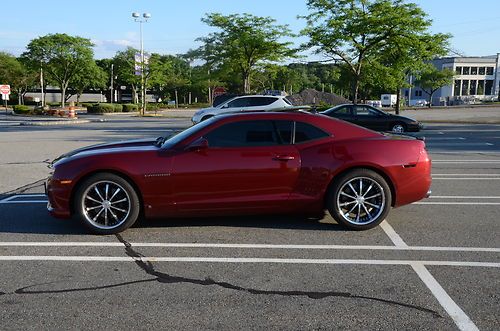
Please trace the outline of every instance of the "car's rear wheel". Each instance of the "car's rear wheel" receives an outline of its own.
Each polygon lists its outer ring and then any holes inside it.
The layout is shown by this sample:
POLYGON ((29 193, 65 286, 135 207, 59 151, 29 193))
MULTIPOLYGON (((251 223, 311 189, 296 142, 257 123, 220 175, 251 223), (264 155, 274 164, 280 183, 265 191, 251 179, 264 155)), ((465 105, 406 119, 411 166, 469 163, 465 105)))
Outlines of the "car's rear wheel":
POLYGON ((327 206, 330 213, 335 220, 340 224, 355 230, 366 230, 374 227, 384 220, 390 210, 392 198, 391 191, 385 179, 377 173, 368 169, 357 169, 346 173, 334 181, 327 197, 327 206))
POLYGON ((397 133, 403 133, 407 131, 406 127, 407 126, 403 123, 397 122, 399 123, 394 123, 392 126, 391 131, 397 133))
POLYGON ((83 182, 79 186, 75 194, 74 203, 75 210, 84 225, 94 233, 99 234, 113 234, 118 233, 128 228, 134 224, 139 216, 140 206, 138 195, 130 183, 121 177, 110 173, 99 173, 90 177, 83 182))

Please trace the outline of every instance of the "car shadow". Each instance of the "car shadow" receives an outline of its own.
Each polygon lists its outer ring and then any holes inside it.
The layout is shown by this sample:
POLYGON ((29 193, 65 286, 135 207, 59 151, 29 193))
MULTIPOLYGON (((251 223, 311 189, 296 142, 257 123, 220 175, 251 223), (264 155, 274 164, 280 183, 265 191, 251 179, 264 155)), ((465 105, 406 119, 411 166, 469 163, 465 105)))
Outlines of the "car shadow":
MULTIPOLYGON (((158 229, 165 228, 166 232, 170 228, 178 228, 207 227, 211 228, 222 227, 245 228, 276 229, 302 230, 307 231, 313 230, 330 231, 351 231, 327 219, 310 218, 297 216, 280 216, 261 215, 255 216, 213 217, 185 218, 141 219, 134 224, 134 228, 144 229, 146 235, 148 229, 158 229)), ((52 235, 86 235, 90 233, 87 229, 79 220, 74 217, 70 219, 56 219, 47 214, 43 207, 39 206, 29 208, 11 207, 0 206, 0 213, 4 212, 6 208, 10 209, 9 213, 4 213, 6 217, 0 218, 0 235, 5 234, 29 234, 52 235)))
POLYGON ((338 231, 351 231, 327 218, 314 218, 303 216, 273 215, 254 215, 252 216, 233 216, 211 217, 183 218, 159 219, 140 219, 134 226, 134 228, 162 228, 216 227, 252 228, 269 229, 307 230, 338 231))

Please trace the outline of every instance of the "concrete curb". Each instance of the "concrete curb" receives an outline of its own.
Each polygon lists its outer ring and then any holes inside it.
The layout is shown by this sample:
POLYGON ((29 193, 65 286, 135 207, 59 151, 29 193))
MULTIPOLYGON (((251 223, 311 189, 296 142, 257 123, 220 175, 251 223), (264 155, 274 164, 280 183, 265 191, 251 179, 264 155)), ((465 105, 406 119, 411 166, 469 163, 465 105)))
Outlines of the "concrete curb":
POLYGON ((39 121, 36 120, 32 121, 23 121, 18 125, 25 126, 42 126, 61 125, 65 125, 80 124, 89 123, 92 121, 88 120, 75 120, 67 121, 69 120, 63 121, 39 121))

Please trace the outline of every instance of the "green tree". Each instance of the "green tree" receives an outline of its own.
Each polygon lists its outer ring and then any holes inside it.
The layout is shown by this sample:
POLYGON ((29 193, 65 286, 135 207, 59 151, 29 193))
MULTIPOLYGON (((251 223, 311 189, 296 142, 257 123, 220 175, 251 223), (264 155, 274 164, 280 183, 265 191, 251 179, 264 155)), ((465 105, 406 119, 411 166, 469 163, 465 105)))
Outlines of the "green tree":
POLYGON ((116 85, 130 86, 132 89, 132 98, 134 103, 138 103, 138 89, 140 88, 141 80, 140 75, 136 75, 135 68, 135 54, 139 52, 138 50, 131 47, 128 47, 126 50, 117 52, 111 61, 114 65, 114 74, 117 78, 116 79, 116 85))
POLYGON ((247 14, 236 14, 225 16, 218 13, 212 13, 201 19, 205 23, 219 30, 197 40, 203 43, 201 47, 194 51, 189 52, 191 57, 200 58, 209 63, 211 68, 219 68, 223 67, 235 69, 241 78, 244 92, 249 94, 251 90, 250 81, 252 73, 256 70, 256 66, 265 62, 275 62, 296 56, 296 51, 290 48, 291 42, 280 42, 280 38, 293 36, 287 25, 277 25, 275 20, 269 17, 260 17, 247 14))
MULTIPOLYGON (((359 88, 366 70, 368 61, 372 61, 383 53, 392 49, 396 40, 401 39, 408 40, 418 36, 430 25, 430 21, 426 20, 426 14, 416 5, 412 3, 406 3, 402 0, 308 0, 307 4, 311 13, 304 17, 307 22, 307 26, 303 33, 309 36, 310 40, 305 46, 314 47, 316 53, 325 55, 334 61, 344 63, 352 75, 352 98, 355 104, 358 100, 359 88)), ((399 47, 410 44, 406 42, 399 44, 399 47)))
MULTIPOLYGON (((79 102, 80 98, 84 91, 90 89, 97 90, 101 91, 106 90, 108 78, 108 76, 105 71, 94 62, 87 67, 85 71, 81 71, 74 75, 71 80, 68 86, 68 90, 73 91, 77 96, 77 102, 79 102)), ((66 100, 68 100, 71 95, 68 93, 66 100)))
POLYGON ((80 37, 70 36, 66 34, 50 34, 45 36, 34 39, 27 45, 27 50, 22 56, 33 69, 43 67, 44 71, 49 77, 58 84, 61 90, 61 103, 63 107, 66 100, 66 91, 70 83, 74 77, 86 71, 94 63, 93 56, 92 42, 88 39, 80 37))
POLYGON ((0 52, 0 84, 7 84, 11 86, 11 90, 17 95, 18 100, 18 104, 24 104, 24 96, 28 89, 36 85, 38 75, 37 73, 29 70, 24 63, 12 55, 4 52, 0 52))
POLYGON ((428 96, 429 103, 429 107, 431 107, 433 94, 440 88, 447 85, 451 85, 453 82, 454 72, 451 70, 446 68, 442 70, 437 69, 434 65, 428 64, 422 71, 418 73, 418 77, 415 82, 415 85, 419 86, 428 96))

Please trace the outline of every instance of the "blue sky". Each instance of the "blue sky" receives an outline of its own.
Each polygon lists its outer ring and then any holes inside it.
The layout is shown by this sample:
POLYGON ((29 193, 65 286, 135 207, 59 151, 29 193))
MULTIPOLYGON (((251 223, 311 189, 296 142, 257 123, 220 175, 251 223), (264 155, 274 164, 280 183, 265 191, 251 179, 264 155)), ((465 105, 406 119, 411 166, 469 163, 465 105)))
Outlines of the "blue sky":
MULTIPOLYGON (((296 18, 307 13, 306 0, 276 0, 272 1, 256 0, 134 0, 68 1, 54 0, 48 1, 24 0, 21 7, 16 1, 3 2, 1 11, 0 50, 17 55, 21 54, 31 39, 50 33, 64 33, 90 38, 95 44, 95 58, 112 57, 117 50, 121 50, 128 46, 139 48, 139 24, 134 22, 131 16, 132 11, 151 13, 152 17, 148 23, 144 25, 144 42, 146 51, 167 54, 179 54, 197 46, 195 39, 210 32, 210 28, 201 22, 200 18, 210 12, 219 12, 224 14, 249 13, 260 16, 271 16, 281 24, 288 24, 294 32, 299 32, 305 25, 304 21, 296 18)), ((493 55, 500 51, 500 0, 414 0, 433 20, 432 32, 448 32, 453 34, 451 46, 456 51, 467 56, 476 56, 493 55)))

